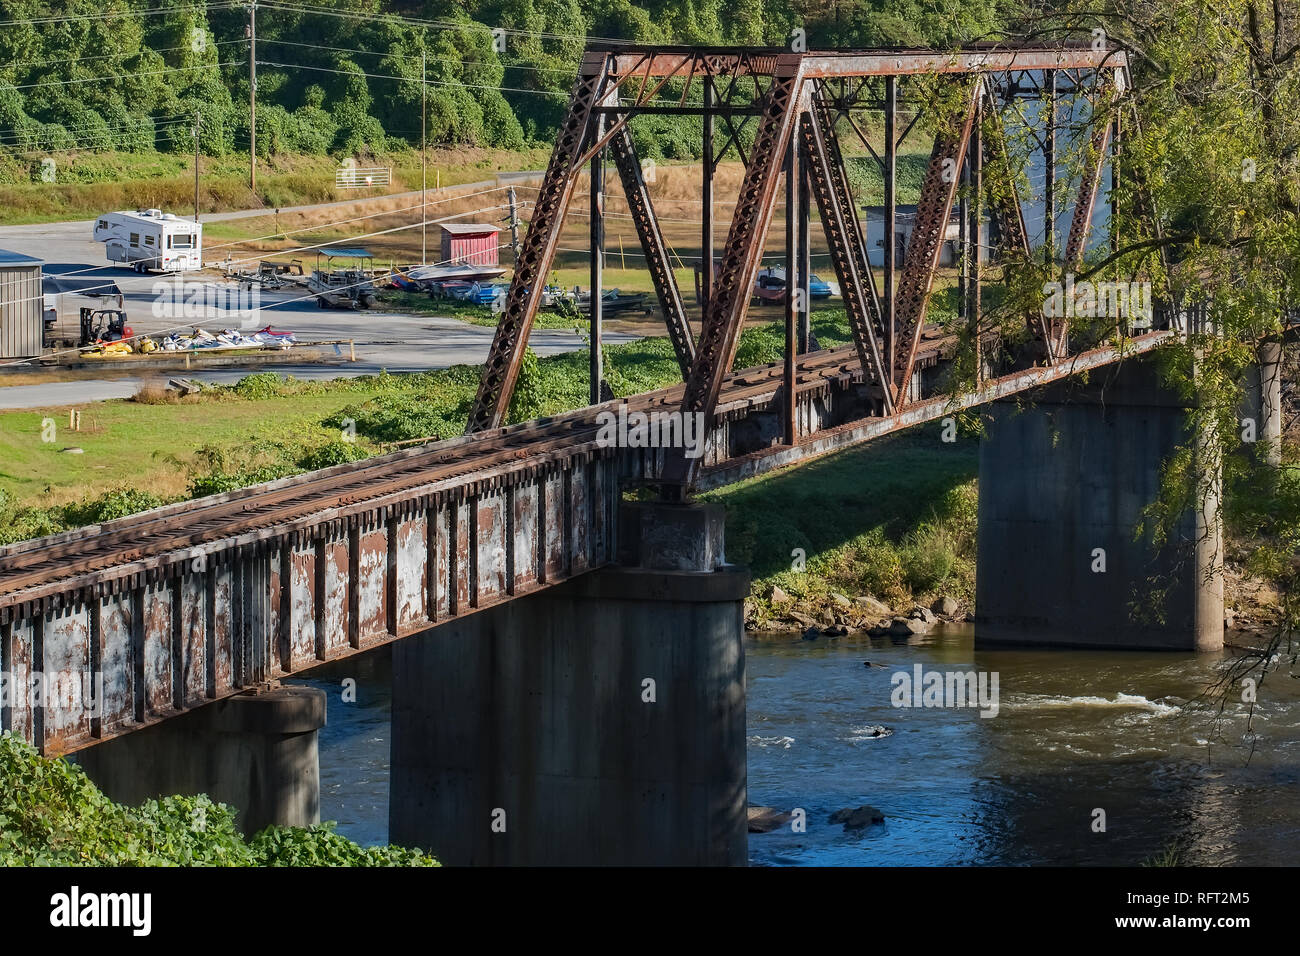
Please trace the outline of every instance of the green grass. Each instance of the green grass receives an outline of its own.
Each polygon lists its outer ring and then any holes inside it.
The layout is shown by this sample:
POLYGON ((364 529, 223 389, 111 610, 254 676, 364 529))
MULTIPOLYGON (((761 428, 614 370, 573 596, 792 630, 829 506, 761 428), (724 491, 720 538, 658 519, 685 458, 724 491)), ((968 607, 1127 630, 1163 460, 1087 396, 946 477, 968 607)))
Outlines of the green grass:
POLYGON ((339 436, 320 422, 343 406, 379 393, 360 384, 354 389, 340 388, 281 395, 260 400, 233 398, 218 404, 208 399, 173 405, 148 405, 126 400, 99 402, 82 407, 81 432, 70 431, 66 412, 50 409, 8 411, 0 415, 0 488, 25 505, 58 505, 98 495, 107 490, 124 486, 150 489, 166 497, 184 492, 189 476, 177 462, 191 459, 203 446, 239 446, 254 442, 279 441, 303 445, 320 444, 339 436), (68 448, 83 448, 81 455, 67 452, 68 448), (54 441, 42 441, 43 429, 54 441), (47 420, 54 425, 52 432, 42 424, 47 420))
MULTIPOLYGON (((41 181, 43 153, 0 155, 0 225, 7 225, 93 218, 110 209, 155 207, 182 214, 194 207, 193 155, 156 152, 136 153, 80 150, 50 155, 57 167, 54 183, 41 181)), ((403 150, 367 161, 392 168, 393 184, 389 190, 354 190, 342 195, 333 185, 339 158, 327 156, 284 155, 258 161, 258 189, 248 187, 248 155, 235 153, 222 157, 200 157, 200 211, 205 212, 298 206, 419 189, 422 181, 419 151, 403 150)), ((544 167, 550 151, 542 149, 511 151, 468 148, 430 151, 428 187, 458 185, 492 178, 498 172, 544 167)), ((213 230, 212 238, 246 237, 246 232, 237 226, 213 230)))
POLYGON ((948 593, 961 599, 972 596, 978 443, 969 437, 945 444, 938 425, 926 425, 799 467, 755 478, 703 496, 727 507, 727 557, 752 569, 756 593, 766 593, 774 583, 796 598, 815 599, 834 589, 850 595, 870 594, 895 605, 948 593), (796 548, 805 552, 805 571, 792 570, 796 548))

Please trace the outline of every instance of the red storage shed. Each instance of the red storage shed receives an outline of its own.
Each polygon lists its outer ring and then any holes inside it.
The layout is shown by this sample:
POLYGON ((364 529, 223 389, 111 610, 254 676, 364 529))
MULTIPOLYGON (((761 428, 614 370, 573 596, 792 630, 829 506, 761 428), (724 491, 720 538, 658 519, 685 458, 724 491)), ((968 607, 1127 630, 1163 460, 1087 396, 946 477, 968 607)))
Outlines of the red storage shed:
POLYGON ((476 223, 442 223, 441 264, 456 265, 499 266, 499 226, 476 223))

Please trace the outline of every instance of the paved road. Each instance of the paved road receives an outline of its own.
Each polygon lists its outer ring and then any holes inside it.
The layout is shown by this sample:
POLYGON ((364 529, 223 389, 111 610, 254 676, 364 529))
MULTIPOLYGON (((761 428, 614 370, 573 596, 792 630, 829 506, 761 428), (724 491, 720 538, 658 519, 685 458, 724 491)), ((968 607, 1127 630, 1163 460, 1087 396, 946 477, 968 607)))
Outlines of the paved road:
MULTIPOLYGON (((344 366, 302 364, 275 369, 302 378, 322 378, 443 368, 458 364, 481 364, 486 357, 495 330, 450 318, 341 310, 321 310, 302 288, 262 293, 253 300, 235 284, 192 275, 184 285, 164 276, 142 276, 128 270, 104 265, 103 245, 90 239, 92 221, 0 227, 0 247, 42 258, 47 274, 78 274, 104 278, 121 288, 130 325, 137 334, 159 335, 171 330, 204 326, 210 331, 231 328, 249 331, 267 327, 294 332, 305 346, 314 341, 354 340, 357 361, 344 366)), ((141 377, 0 387, 0 408, 31 408, 72 404, 130 396, 141 386, 141 377)), ((584 347, 583 339, 570 331, 534 330, 529 342, 539 355, 551 355, 584 347)), ((249 373, 249 369, 227 368, 192 372, 189 376, 213 382, 232 382, 249 373)), ((75 309, 86 300, 70 296, 64 304, 64 335, 74 335, 75 309)), ((635 340, 639 336, 607 331, 604 340, 611 344, 635 340)), ((229 218, 262 213, 258 210, 244 213, 221 213, 204 219, 229 218)))

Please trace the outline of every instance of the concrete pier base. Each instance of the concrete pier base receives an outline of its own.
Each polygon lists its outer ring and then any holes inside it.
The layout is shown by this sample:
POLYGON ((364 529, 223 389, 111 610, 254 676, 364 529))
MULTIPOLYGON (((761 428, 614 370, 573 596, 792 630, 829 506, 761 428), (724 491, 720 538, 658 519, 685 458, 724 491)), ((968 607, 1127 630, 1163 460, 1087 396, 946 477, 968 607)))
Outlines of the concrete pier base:
POLYGON ((128 735, 104 743, 77 754, 77 761, 101 790, 114 801, 133 805, 160 796, 205 794, 238 810, 237 827, 248 836, 271 824, 303 826, 319 823, 319 786, 318 731, 325 723, 325 693, 315 688, 287 686, 259 694, 235 696, 128 735))
POLYGON ((975 628, 976 646, 1014 645, 1120 649, 1217 650, 1223 644, 1222 529, 1217 509, 1218 475, 1202 474, 1197 506, 1188 508, 1171 541, 1158 548, 1150 533, 1135 539, 1145 509, 1158 498, 1162 463, 1191 442, 1186 401, 1159 384, 1151 363, 1129 361, 1083 386, 1057 385, 1033 393, 1033 406, 1021 410, 1012 402, 994 403, 980 452, 975 628))
POLYGON ((657 521, 643 513, 622 516, 620 550, 672 568, 611 568, 592 573, 561 587, 503 605, 394 644, 390 837, 395 843, 425 847, 445 864, 460 865, 744 865, 747 860, 745 700, 742 605, 750 584, 747 572, 721 566, 721 518, 714 510, 664 506, 672 510, 657 521))
POLYGON ((1243 429, 1253 426, 1257 454, 1261 455, 1261 460, 1275 467, 1281 465, 1282 409, 1281 380, 1282 360, 1282 344, 1275 342, 1264 342, 1259 345, 1257 352, 1258 362, 1247 369, 1241 415, 1243 429))

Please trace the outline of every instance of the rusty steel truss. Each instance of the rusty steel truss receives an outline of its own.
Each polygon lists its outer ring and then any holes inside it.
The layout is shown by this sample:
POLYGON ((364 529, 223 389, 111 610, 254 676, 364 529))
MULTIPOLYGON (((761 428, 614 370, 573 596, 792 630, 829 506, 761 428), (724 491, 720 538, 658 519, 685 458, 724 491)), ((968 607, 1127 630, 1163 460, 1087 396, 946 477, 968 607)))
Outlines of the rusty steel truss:
MULTIPOLYGON (((1004 262, 1030 259, 1030 241, 999 111, 1015 99, 1038 98, 1049 118, 1043 144, 1048 175, 1044 244, 1054 250, 1057 95, 1062 88, 1089 100, 1095 116, 1063 255, 1068 269, 1081 263, 1104 171, 1127 64, 1123 51, 1080 45, 1031 48, 974 47, 960 51, 879 50, 794 52, 782 49, 659 48, 597 45, 587 48, 523 246, 469 422, 469 434, 503 426, 546 274, 555 258, 567 209, 587 163, 591 163, 593 238, 600 240, 600 156, 611 153, 685 382, 680 410, 712 419, 724 378, 731 369, 775 208, 782 199, 778 181, 787 176, 786 203, 799 222, 786 228, 787 342, 809 343, 809 206, 816 205, 864 377, 874 391, 875 414, 893 417, 924 396, 917 375, 932 291, 956 206, 961 232, 960 299, 967 319, 978 324, 983 251, 980 234, 984 195, 1004 262), (698 335, 693 332, 628 125, 637 115, 699 115, 704 125, 701 312, 698 335), (878 289, 836 126, 845 126, 881 165, 886 195, 883 291, 878 289), (934 143, 904 257, 895 254, 897 147, 922 120, 934 143), (713 257, 713 171, 731 150, 745 167, 722 254, 713 257), (853 114, 866 108, 884 112, 883 159, 853 114), (900 85, 907 81, 911 122, 898 136, 900 85)), ((1069 354, 1069 331, 1066 320, 1027 315, 1031 342, 1018 367, 1059 363, 1069 354)), ((669 498, 689 493, 700 463, 678 453, 669 456, 658 483, 669 498)), ((592 290, 593 400, 599 396, 600 291, 592 290)), ((593 281, 599 283, 599 255, 593 246, 593 281)), ((976 347, 984 347, 985 333, 975 328, 976 347)))
MULTIPOLYGON (((588 47, 550 160, 469 421, 469 434, 503 426, 547 271, 554 260, 568 207, 586 165, 591 164, 591 236, 601 238, 601 156, 611 152, 685 384, 680 411, 712 420, 724 377, 731 369, 784 175, 789 216, 785 259, 789 345, 803 351, 809 342, 809 218, 816 204, 861 366, 879 415, 893 416, 924 397, 917 377, 933 287, 954 211, 959 209, 962 314, 978 325, 983 251, 979 236, 985 192, 1003 261, 1030 260, 1030 240, 999 111, 1014 99, 1040 98, 1049 117, 1043 145, 1049 176, 1044 245, 1054 249, 1057 94, 1063 88, 1089 100, 1097 114, 1065 244, 1066 268, 1080 265, 1113 138, 1127 61, 1123 52, 1089 45, 1033 48, 973 47, 959 52, 874 50, 795 53, 786 49, 588 47), (695 337, 646 184, 628 123, 643 113, 701 117, 703 124, 701 315, 695 337), (878 289, 836 126, 845 126, 878 162, 885 180, 884 290, 878 289), (934 142, 905 256, 895 253, 897 147, 924 120, 934 142), (712 173, 732 150, 746 169, 721 255, 712 255, 712 173), (883 158, 853 116, 864 108, 885 112, 883 158), (911 93, 910 122, 898 136, 900 85, 906 81, 911 93)), ((1070 353, 1067 323, 1038 314, 1025 316, 1032 340, 1018 366, 1059 363, 1070 353)), ((695 483, 698 461, 670 454, 658 483, 668 497, 684 497, 695 483)), ((593 401, 601 396, 601 303, 593 290, 593 401)), ((599 283, 599 255, 593 246, 593 282, 599 283)))

